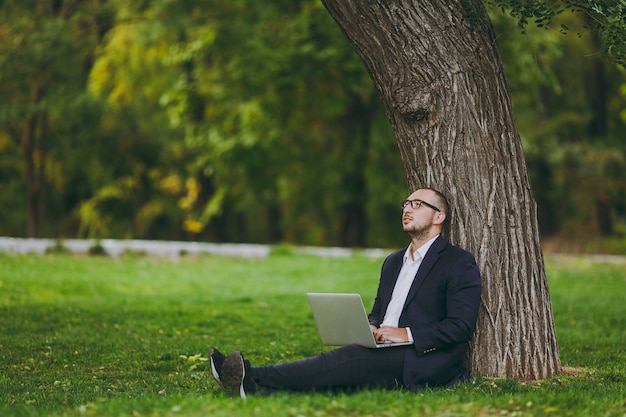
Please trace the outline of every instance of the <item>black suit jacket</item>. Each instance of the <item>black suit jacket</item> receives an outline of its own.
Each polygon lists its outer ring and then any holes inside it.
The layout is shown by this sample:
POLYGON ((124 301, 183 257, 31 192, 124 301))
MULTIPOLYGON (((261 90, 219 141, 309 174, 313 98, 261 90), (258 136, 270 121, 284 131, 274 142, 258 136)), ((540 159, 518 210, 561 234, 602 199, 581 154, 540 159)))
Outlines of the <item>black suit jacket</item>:
MULTIPOLYGON (((403 376, 403 383, 408 389, 418 390, 428 386, 449 385, 463 378, 467 372, 462 366, 469 342, 475 329, 480 300, 481 286, 480 274, 473 255, 445 241, 442 237, 438 237, 427 252, 417 272, 399 320, 399 327, 410 327, 414 340, 412 348, 405 349, 403 376)), ((403 262, 406 248, 388 256, 382 266, 380 281, 374 305, 369 317, 370 324, 379 326, 382 322, 403 262)))

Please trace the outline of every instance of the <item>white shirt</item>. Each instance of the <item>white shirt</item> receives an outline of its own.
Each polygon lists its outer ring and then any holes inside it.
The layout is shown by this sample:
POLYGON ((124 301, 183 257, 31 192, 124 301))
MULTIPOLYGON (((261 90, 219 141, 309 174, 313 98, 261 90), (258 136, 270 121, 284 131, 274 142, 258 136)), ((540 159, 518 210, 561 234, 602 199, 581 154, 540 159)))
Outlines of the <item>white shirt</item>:
MULTIPOLYGON (((391 300, 388 306, 381 326, 398 327, 399 319, 403 309, 410 289, 419 268, 425 255, 434 241, 440 235, 437 235, 415 251, 411 253, 411 246, 408 247, 403 258, 403 264, 394 287, 391 300)), ((412 333, 408 327, 407 332, 409 337, 409 341, 413 341, 412 333)))

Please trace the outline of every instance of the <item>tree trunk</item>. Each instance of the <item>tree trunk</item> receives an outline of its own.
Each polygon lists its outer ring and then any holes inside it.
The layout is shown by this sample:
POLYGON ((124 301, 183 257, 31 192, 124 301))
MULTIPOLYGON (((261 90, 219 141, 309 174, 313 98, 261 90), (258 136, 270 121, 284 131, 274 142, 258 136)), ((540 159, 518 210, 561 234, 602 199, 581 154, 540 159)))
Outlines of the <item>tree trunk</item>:
POLYGON ((49 131, 48 127, 49 115, 47 110, 44 110, 41 114, 40 120, 39 143, 39 156, 38 160, 39 164, 37 174, 38 194, 38 198, 36 234, 39 238, 44 237, 45 233, 44 226, 45 226, 46 194, 47 187, 46 180, 46 165, 48 146, 49 131))
MULTIPOLYGON (((594 143, 608 143, 609 129, 608 91, 610 87, 607 78, 606 63, 604 57, 594 56, 591 60, 590 66, 587 70, 586 95, 591 110, 588 135, 594 143)), ((613 204, 611 200, 608 182, 604 175, 606 160, 599 163, 595 162, 599 171, 595 179, 598 183, 594 189, 595 215, 597 234, 601 237, 607 237, 614 234, 614 226, 612 216, 612 208, 613 204)), ((601 48, 601 40, 595 35, 592 39, 595 48, 601 48)))
POLYGON ((341 207, 339 215, 341 226, 338 245, 346 247, 366 247, 367 225, 366 205, 364 202, 368 200, 368 196, 366 180, 366 170, 371 132, 371 122, 362 123, 364 120, 369 121, 374 117, 374 105, 364 103, 359 99, 355 97, 352 101, 352 106, 344 116, 341 125, 348 128, 351 134, 349 144, 346 148, 350 155, 346 155, 345 161, 348 167, 345 171, 342 181, 342 187, 346 194, 347 200, 341 207))
MULTIPOLYGON (((43 114, 38 112, 33 113, 28 120, 24 134, 23 143, 23 147, 25 167, 27 218, 27 237, 39 238, 43 236, 43 223, 45 212, 45 195, 44 191, 45 169, 44 161, 46 156, 47 148, 48 124, 48 115, 44 110, 43 114), (37 139, 39 133, 40 140, 37 139)), ((36 87, 33 92, 32 103, 35 106, 40 103, 44 95, 43 89, 36 87)))
POLYGON ((34 153, 37 122, 38 119, 36 113, 30 117, 25 129, 23 146, 25 169, 26 195, 27 225, 27 237, 37 237, 37 218, 36 201, 35 197, 36 193, 35 172, 35 158, 34 153))
POLYGON ((362 59, 379 93, 397 138, 410 190, 426 186, 439 189, 447 195, 451 204, 449 240, 475 254, 483 280, 482 305, 469 359, 470 368, 474 374, 532 380, 545 378, 560 372, 561 367, 537 223, 536 208, 494 33, 483 5, 479 0, 422 1, 400 0, 322 0, 325 6, 347 36, 362 59))

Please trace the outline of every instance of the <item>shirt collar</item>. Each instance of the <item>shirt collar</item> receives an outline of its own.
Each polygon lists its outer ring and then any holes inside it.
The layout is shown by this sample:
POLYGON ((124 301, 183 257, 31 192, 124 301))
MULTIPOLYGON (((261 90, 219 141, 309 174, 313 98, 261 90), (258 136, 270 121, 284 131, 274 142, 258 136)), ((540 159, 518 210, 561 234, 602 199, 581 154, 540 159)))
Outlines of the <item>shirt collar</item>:
MULTIPOLYGON (((414 252, 419 255, 421 260, 422 259, 423 259, 433 243, 440 235, 438 234, 423 245, 414 252)), ((414 257, 411 257, 411 251, 412 245, 411 247, 410 243, 406 250, 403 258, 403 262, 412 261, 414 257)))

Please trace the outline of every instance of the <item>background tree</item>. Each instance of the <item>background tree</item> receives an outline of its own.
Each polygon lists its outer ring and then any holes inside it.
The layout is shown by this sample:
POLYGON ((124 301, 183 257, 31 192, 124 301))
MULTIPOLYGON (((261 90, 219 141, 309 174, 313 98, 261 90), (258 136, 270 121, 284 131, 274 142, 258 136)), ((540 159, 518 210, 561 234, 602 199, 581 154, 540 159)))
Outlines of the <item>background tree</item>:
MULTIPOLYGON (((566 10, 554 17, 551 23, 544 22, 542 27, 526 26, 522 37, 512 29, 516 21, 495 10, 490 14, 496 30, 518 122, 522 134, 525 153, 539 209, 539 226, 545 242, 554 251, 554 241, 558 241, 558 250, 590 250, 599 237, 610 243, 605 237, 623 235, 625 190, 623 176, 616 173, 624 170, 626 147, 621 139, 624 123, 622 115, 623 104, 619 92, 624 81, 624 71, 614 64, 621 61, 617 54, 609 55, 609 50, 618 51, 599 34, 606 29, 606 24, 588 8, 586 12, 566 10), (567 30, 546 30, 543 26, 561 28, 567 30), (588 32, 589 27, 596 27, 596 32, 588 32)), ((624 13, 613 15, 612 21, 623 19, 624 13)))
MULTIPOLYGON (((206 2, 187 2, 183 8, 156 1, 145 7, 134 7, 132 3, 117 12, 126 20, 112 31, 92 73, 92 91, 114 104, 124 97, 134 97, 134 103, 122 104, 128 114, 128 105, 145 104, 151 100, 138 100, 147 84, 156 84, 150 91, 157 93, 161 109, 150 110, 148 114, 169 115, 169 131, 183 133, 181 138, 167 142, 168 156, 179 155, 178 164, 162 165, 159 178, 170 184, 171 200, 177 199, 187 237, 220 241, 285 241, 361 246, 384 243, 392 233, 380 223, 381 212, 397 217, 397 201, 402 195, 400 163, 396 153, 378 152, 379 147, 392 148, 391 135, 366 72, 349 46, 337 41, 342 37, 320 4, 308 1, 266 4, 215 2, 207 14, 206 2), (391 199, 369 199, 370 193, 393 195, 391 199), (169 80, 163 85, 155 79, 169 80), (391 170, 385 164, 395 164, 391 170)), ((136 200, 138 193, 113 192, 118 187, 109 185, 82 206, 83 225, 106 223, 107 202, 125 196, 136 200)))
POLYGON ((30 1, 3 1, 2 5, 3 19, 0 46, 2 57, 0 61, 0 86, 3 99, 0 105, 0 119, 3 123, 5 136, 22 155, 25 193, 19 187, 15 191, 24 198, 26 210, 27 237, 44 237, 44 219, 49 198, 48 190, 50 183, 58 185, 64 181, 57 167, 62 161, 54 159, 54 149, 67 139, 67 115, 73 113, 87 102, 81 94, 93 61, 93 50, 109 26, 107 3, 88 1, 77 4, 62 1, 46 3, 30 1))

